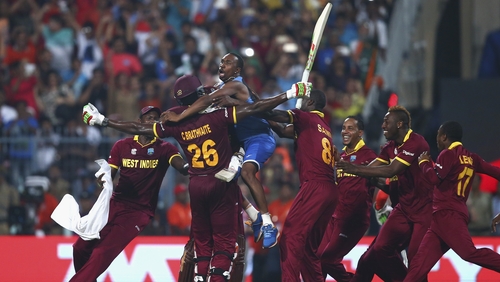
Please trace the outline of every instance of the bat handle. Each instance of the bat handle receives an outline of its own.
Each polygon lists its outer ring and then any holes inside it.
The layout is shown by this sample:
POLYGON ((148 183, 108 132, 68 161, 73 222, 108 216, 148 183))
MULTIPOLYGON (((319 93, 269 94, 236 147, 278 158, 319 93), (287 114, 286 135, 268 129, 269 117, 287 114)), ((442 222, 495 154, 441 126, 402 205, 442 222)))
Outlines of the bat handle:
MULTIPOLYGON (((307 66, 306 69, 303 73, 302 77, 301 82, 308 82, 309 74, 311 72, 307 71, 307 66)), ((295 108, 300 109, 302 104, 302 98, 298 98, 296 102, 295 108)))

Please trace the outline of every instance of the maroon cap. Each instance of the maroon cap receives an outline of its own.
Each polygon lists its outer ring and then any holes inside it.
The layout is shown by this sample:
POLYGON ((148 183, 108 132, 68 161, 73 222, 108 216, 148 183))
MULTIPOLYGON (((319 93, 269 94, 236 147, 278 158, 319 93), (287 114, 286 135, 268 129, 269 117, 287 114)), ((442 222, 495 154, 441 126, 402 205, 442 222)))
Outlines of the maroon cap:
POLYGON ((160 116, 161 114, 161 110, 159 108, 152 106, 147 106, 143 108, 142 109, 140 113, 139 118, 143 118, 141 117, 151 111, 156 111, 160 116))
POLYGON ((201 81, 196 76, 190 75, 183 75, 177 79, 174 85, 174 97, 177 99, 181 99, 197 91, 198 87, 202 85, 201 81))

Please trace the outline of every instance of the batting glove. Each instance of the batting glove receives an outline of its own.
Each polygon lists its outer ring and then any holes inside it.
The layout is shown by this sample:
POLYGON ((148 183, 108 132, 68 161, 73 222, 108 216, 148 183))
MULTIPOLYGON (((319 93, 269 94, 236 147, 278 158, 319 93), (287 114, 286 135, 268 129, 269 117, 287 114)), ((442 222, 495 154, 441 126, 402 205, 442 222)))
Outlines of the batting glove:
POLYGON ((93 104, 89 103, 83 107, 83 111, 82 115, 83 121, 87 124, 92 126, 95 125, 102 125, 105 118, 105 116, 101 114, 98 110, 93 104))
POLYGON ((379 210, 375 209, 376 217, 376 219, 379 224, 379 225, 383 225, 386 222, 389 215, 393 209, 391 205, 388 205, 387 203, 379 210))
POLYGON ((293 84, 290 89, 286 91, 286 95, 287 99, 300 98, 305 97, 309 97, 312 89, 312 83, 308 82, 298 82, 294 84, 293 84))

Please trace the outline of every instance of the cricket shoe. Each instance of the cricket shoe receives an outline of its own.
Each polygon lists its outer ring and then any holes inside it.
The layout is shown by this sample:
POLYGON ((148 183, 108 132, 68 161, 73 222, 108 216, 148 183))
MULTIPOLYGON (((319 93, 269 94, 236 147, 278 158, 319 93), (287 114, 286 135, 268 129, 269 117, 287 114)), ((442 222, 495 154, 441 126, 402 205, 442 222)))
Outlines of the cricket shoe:
POLYGON ((263 241, 263 248, 271 248, 275 246, 278 242, 279 235, 280 235, 276 227, 273 226, 269 224, 267 225, 262 226, 263 241))
POLYGON ((261 213, 259 211, 257 218, 255 222, 250 222, 252 221, 247 222, 247 225, 251 226, 252 230, 254 234, 254 242, 256 243, 262 239, 262 235, 263 235, 261 228, 262 229, 263 220, 262 219, 261 213))

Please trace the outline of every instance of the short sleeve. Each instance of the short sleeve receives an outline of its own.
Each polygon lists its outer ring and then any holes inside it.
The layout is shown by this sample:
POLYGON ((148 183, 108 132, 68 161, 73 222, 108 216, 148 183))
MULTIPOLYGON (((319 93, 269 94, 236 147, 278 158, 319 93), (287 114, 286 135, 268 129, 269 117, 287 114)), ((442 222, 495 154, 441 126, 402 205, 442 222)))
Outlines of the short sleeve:
POLYGON ((119 169, 120 165, 122 161, 121 153, 121 149, 123 142, 123 140, 118 140, 113 146, 111 150, 110 155, 108 159, 108 164, 109 164, 111 168, 118 169, 119 169))
POLYGON ((399 149, 398 147, 398 153, 395 159, 396 160, 406 165, 406 166, 410 166, 414 161, 418 159, 419 156, 424 150, 418 141, 414 139, 410 139, 405 142, 399 149))
POLYGON ((170 165, 172 159, 176 156, 182 157, 177 147, 170 143, 166 142, 164 142, 164 144, 162 146, 165 153, 166 160, 167 158, 170 165))
POLYGON ((377 160, 385 164, 390 164, 390 157, 389 150, 391 150, 391 146, 388 145, 391 143, 387 143, 381 150, 380 154, 376 157, 376 161, 377 160))

